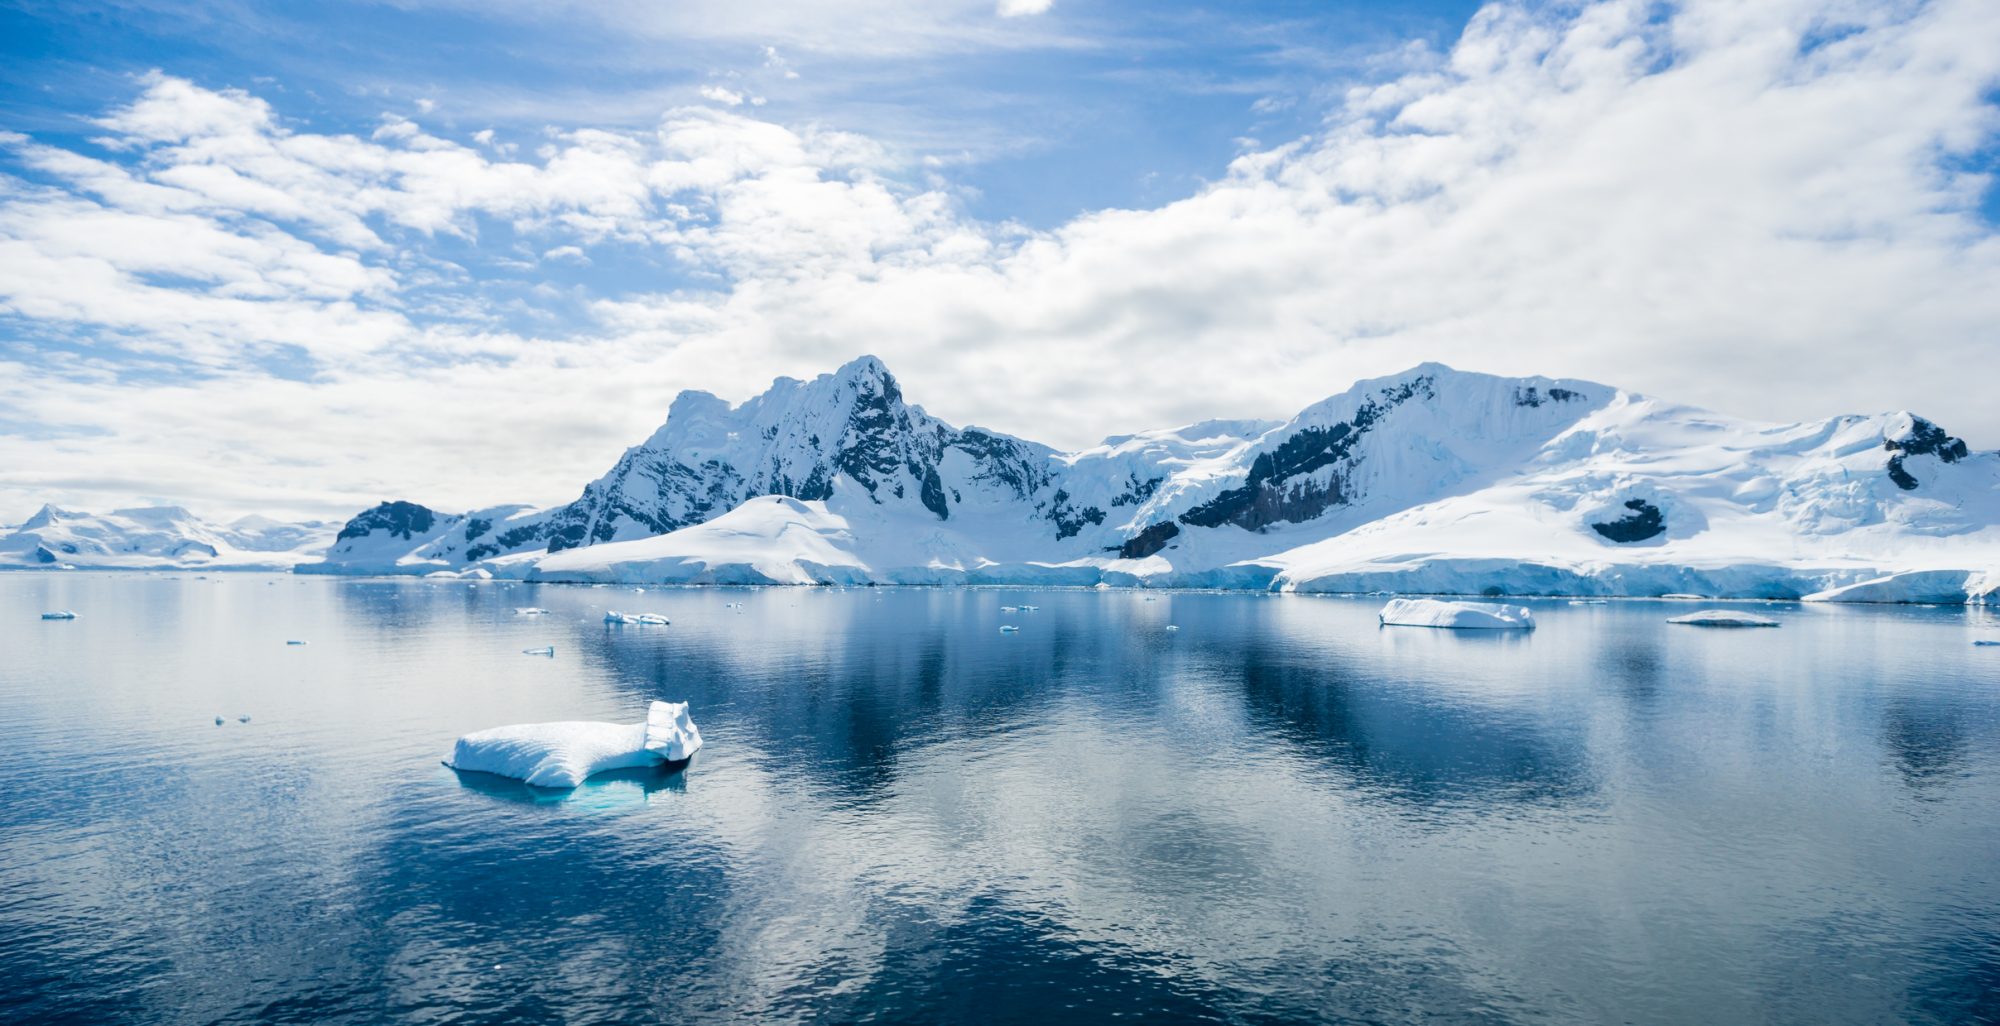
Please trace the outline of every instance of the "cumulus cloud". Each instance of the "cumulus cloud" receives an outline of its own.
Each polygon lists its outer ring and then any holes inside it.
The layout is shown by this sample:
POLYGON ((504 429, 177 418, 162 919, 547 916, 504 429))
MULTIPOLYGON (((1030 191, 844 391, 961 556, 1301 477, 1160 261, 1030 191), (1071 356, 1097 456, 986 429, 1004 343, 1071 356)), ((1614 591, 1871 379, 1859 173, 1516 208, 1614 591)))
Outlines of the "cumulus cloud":
POLYGON ((998 0, 996 11, 1002 17, 1017 17, 1044 13, 1053 7, 1053 0, 998 0))
MULTIPOLYGON (((1198 192, 1156 209, 1094 211, 1046 232, 971 218, 938 168, 907 167, 873 140, 816 126, 784 126, 712 107, 671 110, 647 133, 559 127, 533 160, 509 160, 392 117, 365 139, 282 124, 257 97, 154 75, 133 102, 100 118, 102 156, 13 135, 0 140, 25 177, 0 179, 0 317, 94 359, 60 364, 30 346, 0 378, 0 403, 34 431, 0 438, 0 498, 94 505, 203 488, 215 506, 335 512, 399 494, 450 507, 566 499, 658 421, 678 387, 747 396, 779 374, 811 374, 865 351, 882 355, 933 413, 1073 446, 1112 432, 1221 415, 1284 415, 1359 378, 1438 358, 1472 369, 1588 377, 1742 413, 1792 418, 1915 407, 1985 448, 2000 445, 2000 419, 1981 376, 2000 311, 2000 241, 1977 207, 1994 182, 1969 167, 1995 139, 2000 7, 1971 0, 1877 9, 1788 0, 1657 5, 1613 0, 1575 9, 1486 7, 1447 51, 1398 54, 1399 71, 1358 87, 1313 135, 1243 154, 1198 192), (432 312, 457 278, 427 253, 434 239, 478 247, 482 224, 497 221, 551 262, 618 245, 676 267, 672 280, 581 295, 581 317, 529 335, 432 312), (131 371, 133 353, 196 365, 169 385, 131 371), (274 352, 307 365, 273 377, 274 352)), ((479 306, 476 280, 455 297, 479 306)))

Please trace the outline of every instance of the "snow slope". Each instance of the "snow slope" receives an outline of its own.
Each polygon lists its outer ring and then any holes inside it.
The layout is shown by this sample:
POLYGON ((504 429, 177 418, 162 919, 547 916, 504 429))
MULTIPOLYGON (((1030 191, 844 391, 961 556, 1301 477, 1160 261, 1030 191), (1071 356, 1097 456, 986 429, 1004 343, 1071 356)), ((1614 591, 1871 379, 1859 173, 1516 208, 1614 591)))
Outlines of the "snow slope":
POLYGON ((143 569, 199 568, 255 570, 288 569, 299 563, 320 560, 334 536, 338 526, 321 522, 286 523, 252 515, 225 525, 209 522, 179 507, 148 507, 117 510, 105 515, 79 512, 46 505, 24 523, 0 536, 0 567, 30 568, 143 569))
POLYGON ((477 568, 546 580, 712 583, 1009 583, 1227 587, 1357 592, 1822 597, 1837 601, 1981 601, 2000 585, 2000 454, 1980 452, 1909 412, 1779 425, 1726 417, 1588 382, 1464 373, 1434 363, 1354 386, 1283 421, 1216 421, 1114 438, 1072 454, 975 428, 954 428, 908 403, 881 362, 867 356, 808 383, 781 378, 768 393, 734 407, 704 393, 682 393, 663 426, 569 504, 540 513, 517 506, 450 516, 407 503, 385 503, 349 522, 319 572, 435 572, 477 568))

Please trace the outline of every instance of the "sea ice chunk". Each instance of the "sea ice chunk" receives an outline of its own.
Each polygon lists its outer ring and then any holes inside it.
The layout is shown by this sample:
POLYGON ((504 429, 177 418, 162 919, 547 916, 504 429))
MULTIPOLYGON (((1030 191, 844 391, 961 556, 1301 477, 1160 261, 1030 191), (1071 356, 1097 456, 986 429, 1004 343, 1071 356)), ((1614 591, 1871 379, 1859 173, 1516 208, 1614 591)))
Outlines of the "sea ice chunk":
POLYGON ((490 773, 517 779, 538 787, 573 788, 591 775, 610 770, 651 766, 688 759, 702 746, 699 733, 687 713, 687 703, 652 702, 645 722, 633 724, 575 721, 511 725, 460 736, 446 765, 458 770, 490 773))
POLYGON ((547 615, 549 611, 545 609, 537 607, 515 607, 513 611, 516 615, 531 616, 547 615))
POLYGON ((1002 633, 1013 633, 1018 632, 1019 628, 1014 625, 1001 625, 998 630, 1002 633))
POLYGON ((1379 613, 1379 620, 1384 625, 1461 629, 1534 629, 1533 615, 1527 607, 1499 604, 1419 598, 1396 598, 1389 601, 1379 613))
POLYGON ((1762 627, 1779 627, 1779 621, 1754 614, 1735 610, 1710 609, 1668 619, 1670 623, 1712 627, 1739 628, 1762 627))
POLYGON ((45 612, 41 615, 41 619, 46 620, 73 620, 77 618, 77 614, 73 611, 67 610, 60 610, 56 611, 45 612))
POLYGON ((523 649, 523 654, 552 657, 555 655, 555 651, 554 646, 545 646, 538 648, 523 649))

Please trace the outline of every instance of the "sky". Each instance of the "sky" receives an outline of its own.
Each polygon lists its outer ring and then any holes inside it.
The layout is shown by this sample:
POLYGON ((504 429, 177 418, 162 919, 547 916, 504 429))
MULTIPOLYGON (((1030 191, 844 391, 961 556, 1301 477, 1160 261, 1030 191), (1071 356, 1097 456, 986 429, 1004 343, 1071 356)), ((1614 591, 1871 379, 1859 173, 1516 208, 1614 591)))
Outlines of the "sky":
POLYGON ((1370 0, 1172 5, 1084 0, 684 0, 674 3, 454 0, 279 3, 0 2, 0 521, 18 521, 46 502, 83 510, 175 503, 205 514, 340 518, 387 498, 452 509, 565 502, 656 428, 682 388, 745 400, 778 376, 809 377, 872 352, 933 415, 1062 446, 1213 417, 1284 417, 1355 382, 1435 359, 1466 370, 1583 378, 1743 416, 1784 421, 1909 408, 1986 450, 2000 445, 2000 5, 1987 0, 1704 0, 1472 4, 1370 0))

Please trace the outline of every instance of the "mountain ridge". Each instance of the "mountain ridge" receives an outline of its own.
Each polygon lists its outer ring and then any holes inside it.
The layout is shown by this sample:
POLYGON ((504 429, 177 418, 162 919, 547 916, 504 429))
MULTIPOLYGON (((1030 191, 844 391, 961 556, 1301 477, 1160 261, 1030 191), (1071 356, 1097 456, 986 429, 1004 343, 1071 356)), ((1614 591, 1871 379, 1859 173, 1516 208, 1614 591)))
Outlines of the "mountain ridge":
POLYGON ((1281 421, 1223 420, 1116 436, 1072 453, 978 427, 954 427, 909 402, 882 361, 867 355, 809 381, 786 377, 739 405, 693 389, 675 397, 665 422, 570 503, 539 512, 518 507, 431 516, 424 531, 396 532, 393 502, 356 517, 315 573, 480 572, 542 579, 866 583, 1069 583, 1367 590, 1409 584, 1441 590, 1579 589, 1583 593, 1709 589, 1790 598, 1908 571, 1962 570, 1975 593, 2000 561, 2000 454, 1977 451, 1936 424, 1908 411, 1777 425, 1724 416, 1583 380, 1467 373, 1434 362, 1356 384, 1281 421), (754 538, 796 530, 832 540, 780 567, 713 530, 684 534, 771 498, 734 529, 754 538))

